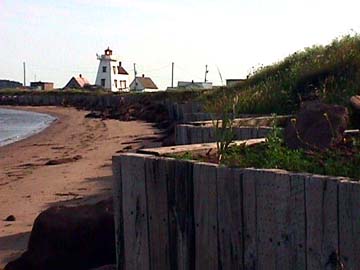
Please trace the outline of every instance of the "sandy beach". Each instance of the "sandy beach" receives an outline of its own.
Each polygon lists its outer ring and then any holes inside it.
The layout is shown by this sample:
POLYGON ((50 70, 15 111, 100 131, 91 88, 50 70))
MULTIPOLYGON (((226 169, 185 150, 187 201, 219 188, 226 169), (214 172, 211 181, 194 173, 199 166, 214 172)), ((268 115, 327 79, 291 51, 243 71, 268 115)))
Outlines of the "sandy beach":
POLYGON ((15 109, 29 110, 37 112, 47 113, 58 118, 52 125, 40 133, 21 141, 0 148, 0 269, 9 261, 20 255, 26 248, 28 239, 34 220, 39 213, 49 207, 60 204, 69 205, 75 205, 95 202, 112 195, 112 188, 111 156, 124 149, 133 149, 153 144, 151 140, 157 137, 158 131, 148 123, 138 121, 126 122, 85 118, 87 111, 79 111, 73 108, 49 107, 15 107, 15 109), (17 219, 13 222, 3 221, 11 214, 17 219))

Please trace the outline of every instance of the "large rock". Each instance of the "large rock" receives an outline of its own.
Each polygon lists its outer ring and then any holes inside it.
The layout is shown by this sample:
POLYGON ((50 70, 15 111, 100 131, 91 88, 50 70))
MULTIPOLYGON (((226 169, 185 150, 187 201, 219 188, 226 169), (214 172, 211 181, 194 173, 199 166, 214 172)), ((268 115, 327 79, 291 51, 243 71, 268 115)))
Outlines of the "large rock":
POLYGON ((41 213, 36 219, 31 234, 27 251, 18 259, 8 264, 4 270, 85 270, 115 263, 115 242, 113 209, 111 200, 106 200, 93 205, 88 205, 73 207, 52 207, 41 213))
POLYGON ((360 97, 358 94, 357 96, 353 96, 350 98, 350 102, 351 106, 353 109, 353 113, 351 119, 352 117, 352 125, 355 129, 356 128, 360 129, 360 97))
POLYGON ((354 109, 355 110, 358 112, 360 112, 360 96, 353 96, 350 98, 350 102, 352 106, 354 109))
POLYGON ((289 122, 285 129, 284 136, 285 142, 288 147, 292 149, 296 149, 301 148, 315 150, 324 149, 328 148, 332 145, 336 145, 342 141, 344 134, 349 122, 349 114, 347 108, 336 105, 329 105, 316 102, 308 104, 300 109, 295 118, 290 121, 289 122))

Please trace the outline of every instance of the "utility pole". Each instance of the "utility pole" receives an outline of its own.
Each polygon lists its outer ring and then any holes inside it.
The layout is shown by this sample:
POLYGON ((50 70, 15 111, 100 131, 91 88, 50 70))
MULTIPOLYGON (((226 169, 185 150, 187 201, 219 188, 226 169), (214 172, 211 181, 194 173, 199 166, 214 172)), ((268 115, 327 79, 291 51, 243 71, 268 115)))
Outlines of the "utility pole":
POLYGON ((204 81, 206 84, 207 80, 207 73, 209 72, 208 69, 208 65, 206 65, 205 68, 206 69, 205 72, 205 81, 204 81))
POLYGON ((174 78, 174 62, 172 62, 172 75, 171 84, 171 88, 175 87, 173 86, 174 78))
POLYGON ((23 77, 24 81, 24 88, 26 85, 26 64, 27 63, 23 62, 23 75, 24 79, 23 77))
POLYGON ((134 63, 134 76, 135 86, 135 90, 137 90, 137 82, 136 78, 137 76, 136 67, 136 63, 134 63))

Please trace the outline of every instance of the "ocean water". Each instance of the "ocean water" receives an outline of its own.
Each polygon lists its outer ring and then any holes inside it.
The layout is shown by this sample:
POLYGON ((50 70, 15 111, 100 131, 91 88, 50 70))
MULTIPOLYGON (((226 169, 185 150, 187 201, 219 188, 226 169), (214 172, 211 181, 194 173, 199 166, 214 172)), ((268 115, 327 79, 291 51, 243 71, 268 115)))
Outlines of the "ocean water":
POLYGON ((0 147, 28 137, 41 131, 50 125, 56 118, 52 116, 46 114, 15 110, 7 109, 0 109, 0 147))

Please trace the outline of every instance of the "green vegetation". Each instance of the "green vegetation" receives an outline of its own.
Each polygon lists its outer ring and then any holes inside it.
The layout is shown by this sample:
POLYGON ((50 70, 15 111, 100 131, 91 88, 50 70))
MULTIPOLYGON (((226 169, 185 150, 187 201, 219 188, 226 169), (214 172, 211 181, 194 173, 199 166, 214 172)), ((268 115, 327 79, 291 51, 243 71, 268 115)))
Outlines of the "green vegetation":
POLYGON ((169 154, 165 156, 169 157, 174 158, 178 160, 194 160, 196 157, 197 156, 193 154, 195 153, 190 152, 186 151, 188 152, 184 152, 179 154, 169 154))
POLYGON ((213 112, 215 117, 212 122, 214 129, 214 133, 216 141, 217 151, 217 158, 220 162, 223 156, 223 155, 228 149, 231 143, 235 139, 235 134, 233 130, 234 124, 236 98, 235 96, 235 100, 232 96, 223 95, 223 96, 219 98, 216 102, 209 102, 204 106, 207 111, 213 112))
POLYGON ((289 114, 295 112, 303 99, 316 98, 321 100, 326 103, 335 103, 341 105, 348 106, 350 96, 360 93, 360 35, 355 35, 351 36, 349 35, 336 39, 330 44, 326 46, 314 46, 295 53, 274 65, 261 67, 250 74, 247 81, 240 86, 229 89, 223 88, 217 91, 218 93, 206 95, 206 99, 215 100, 224 93, 238 95, 237 113, 254 113, 261 114, 266 113, 289 114))
POLYGON ((181 160, 195 160, 205 162, 210 162, 219 163, 226 166, 233 167, 248 168, 250 167, 268 169, 281 169, 290 171, 335 176, 349 177, 359 182, 360 178, 360 138, 354 138, 340 146, 321 151, 313 151, 300 149, 294 150, 287 148, 284 144, 281 132, 279 128, 275 128, 267 138, 266 142, 248 146, 244 144, 238 145, 231 145, 222 153, 222 157, 219 162, 218 155, 214 158, 215 153, 210 154, 208 153, 186 152, 179 154, 166 155, 170 157, 181 160))
POLYGON ((348 177, 360 180, 360 139, 355 139, 340 147, 332 148, 322 151, 291 150, 285 147, 282 136, 278 128, 274 128, 272 133, 267 137, 267 142, 248 147, 244 145, 236 146, 232 146, 225 152, 221 163, 228 166, 237 167, 275 168, 287 170, 295 172, 304 172, 317 174, 348 177))
MULTIPOLYGON (((344 176, 360 180, 360 146, 359 139, 353 139, 345 144, 333 146, 329 149, 321 151, 299 150, 288 149, 284 144, 282 136, 276 127, 265 143, 248 147, 242 146, 231 146, 231 136, 225 136, 232 133, 232 122, 223 115, 244 114, 266 114, 272 113, 283 114, 292 114, 298 110, 301 102, 315 99, 330 104, 338 104, 348 107, 350 114, 349 97, 360 93, 360 35, 353 35, 337 39, 327 46, 316 46, 294 53, 282 61, 271 66, 262 67, 252 72, 245 83, 233 88, 223 88, 211 93, 207 92, 203 97, 206 101, 208 110, 216 115, 225 120, 225 128, 214 121, 214 129, 222 136, 216 136, 217 145, 226 145, 225 149, 220 148, 219 157, 220 163, 228 166, 266 168, 277 168, 297 172, 304 172, 327 175, 344 176)), ((358 127, 359 123, 352 123, 352 127, 358 127)))

